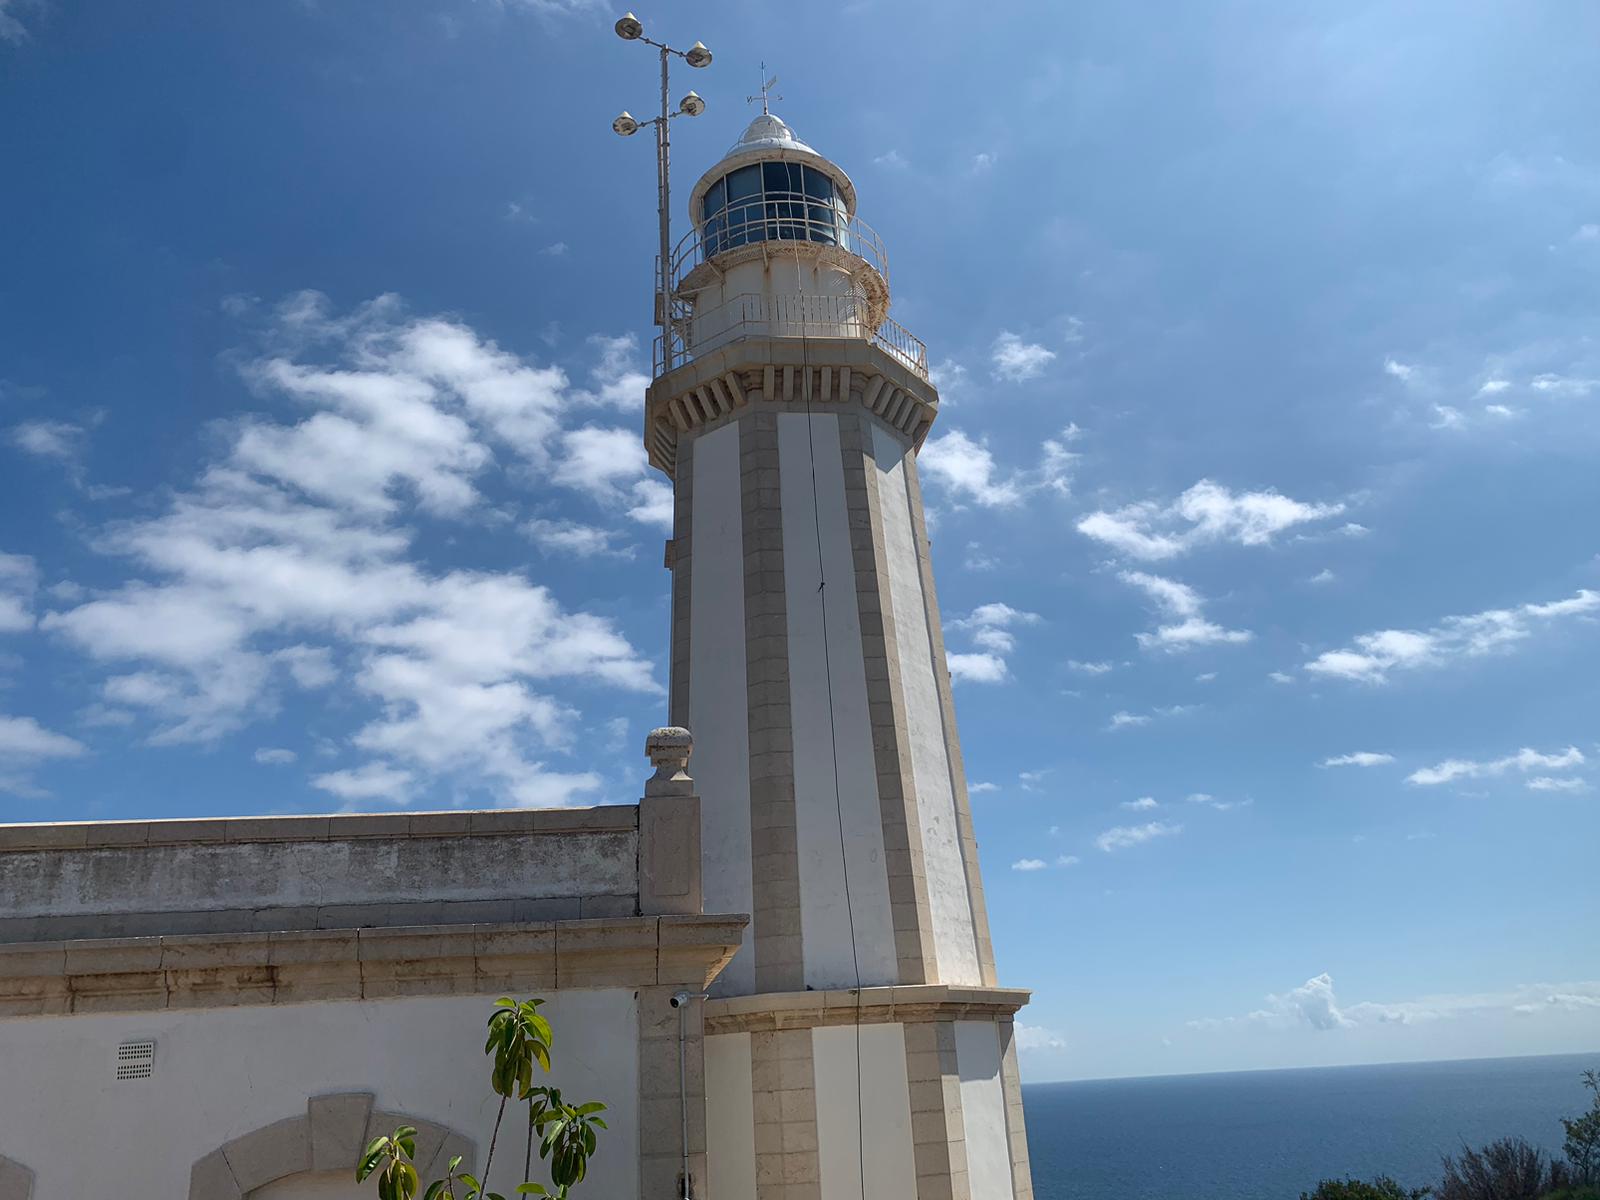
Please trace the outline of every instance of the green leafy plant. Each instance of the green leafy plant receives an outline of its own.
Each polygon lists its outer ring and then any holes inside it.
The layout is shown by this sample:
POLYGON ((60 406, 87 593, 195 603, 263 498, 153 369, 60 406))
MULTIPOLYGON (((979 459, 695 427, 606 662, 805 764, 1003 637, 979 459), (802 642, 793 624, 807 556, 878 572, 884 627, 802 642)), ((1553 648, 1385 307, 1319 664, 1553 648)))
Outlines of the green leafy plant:
POLYGON ((1561 1119, 1565 1131, 1564 1152, 1570 1164, 1574 1182, 1581 1185, 1600 1185, 1600 1072, 1590 1070, 1583 1073, 1584 1084, 1592 1093, 1591 1107, 1586 1113, 1574 1119, 1561 1119))
POLYGON ((1369 1181, 1351 1179, 1339 1180, 1323 1180, 1312 1193, 1301 1193, 1300 1200, 1422 1200, 1430 1194, 1429 1188, 1407 1189, 1390 1177, 1380 1175, 1369 1181))
MULTIPOLYGON (((445 1177, 428 1185, 421 1200, 507 1200, 503 1194, 485 1190, 508 1104, 527 1105, 527 1128, 523 1181, 515 1190, 517 1194, 568 1200, 572 1189, 583 1181, 597 1148, 597 1130, 606 1130, 606 1122, 598 1115, 607 1108, 597 1100, 575 1105, 565 1102, 559 1089, 536 1083, 535 1066, 544 1074, 550 1072, 553 1032, 549 1023, 539 1012, 543 999, 516 1000, 501 996, 489 1018, 485 1053, 492 1058, 490 1086, 500 1099, 481 1178, 458 1170, 462 1159, 455 1155, 448 1164, 445 1177), (551 1186, 529 1180, 536 1141, 540 1160, 547 1163, 551 1186)), ((414 1164, 416 1128, 402 1125, 389 1135, 374 1138, 366 1148, 356 1170, 357 1182, 376 1176, 379 1200, 414 1200, 422 1183, 414 1164)))

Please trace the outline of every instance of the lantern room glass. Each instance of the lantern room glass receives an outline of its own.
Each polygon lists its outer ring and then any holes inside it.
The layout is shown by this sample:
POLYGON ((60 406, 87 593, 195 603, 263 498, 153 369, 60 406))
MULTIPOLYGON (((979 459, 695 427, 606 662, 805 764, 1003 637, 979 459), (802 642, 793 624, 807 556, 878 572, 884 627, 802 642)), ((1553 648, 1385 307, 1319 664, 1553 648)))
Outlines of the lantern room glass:
POLYGON ((807 241, 833 245, 844 245, 849 218, 831 177, 807 164, 773 161, 748 165, 730 172, 707 188, 703 199, 701 233, 707 256, 749 244, 767 241, 807 241))

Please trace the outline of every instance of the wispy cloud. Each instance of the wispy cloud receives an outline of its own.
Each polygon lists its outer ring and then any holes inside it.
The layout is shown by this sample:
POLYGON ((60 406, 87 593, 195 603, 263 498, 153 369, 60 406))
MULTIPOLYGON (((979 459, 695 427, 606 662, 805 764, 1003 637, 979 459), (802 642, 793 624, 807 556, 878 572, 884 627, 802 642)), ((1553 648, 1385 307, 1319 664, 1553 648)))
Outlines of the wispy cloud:
POLYGON ((300 409, 298 421, 242 418, 217 456, 159 514, 106 527, 95 545, 133 565, 128 581, 43 618, 41 624, 106 666, 101 698, 109 711, 142 713, 156 722, 153 743, 211 742, 275 711, 286 691, 331 687, 365 718, 348 742, 358 765, 321 774, 313 783, 346 799, 407 800, 442 779, 511 804, 563 804, 599 785, 593 773, 556 770, 548 759, 573 744, 581 714, 548 690, 558 680, 651 695, 660 692, 650 664, 605 616, 570 609, 521 572, 433 566, 413 547, 413 518, 462 523, 496 520, 477 484, 495 463, 629 512, 654 503, 637 438, 593 423, 595 411, 617 406, 642 378, 624 357, 631 341, 603 340, 592 387, 575 386, 560 369, 528 363, 452 320, 410 316, 393 297, 335 315, 323 297, 307 292, 281 305, 267 337, 268 351, 243 367, 251 385, 300 409))
POLYGON ((1351 753, 1330 757, 1316 764, 1320 768, 1330 768, 1346 766, 1369 767, 1389 764, 1395 762, 1394 758, 1391 754, 1366 751, 1357 751, 1351 753))
POLYGON ((618 544, 620 536, 618 531, 571 520, 554 520, 535 518, 524 524, 523 529, 539 548, 547 553, 569 555, 580 558, 608 557, 621 558, 633 558, 635 549, 632 545, 618 544))
POLYGON ((1392 671, 1443 667, 1457 661, 1505 651, 1549 625, 1565 619, 1600 613, 1600 592, 1584 588, 1570 597, 1546 603, 1527 603, 1511 609, 1493 609, 1470 615, 1447 617, 1437 625, 1424 630, 1383 630, 1358 636, 1348 648, 1325 652, 1303 666, 1306 671, 1322 676, 1378 684, 1386 683, 1392 671))
POLYGON ((901 169, 909 167, 909 160, 897 149, 892 148, 872 159, 875 165, 896 169, 901 169))
POLYGON ((991 362, 995 378, 1006 382, 1021 382, 1035 378, 1056 358, 1056 353, 1041 344, 1024 341, 1021 336, 1009 331, 1002 331, 996 338, 991 350, 991 362))
POLYGON ((1114 827, 1103 832, 1095 839, 1095 844, 1101 851, 1109 853, 1139 845, 1159 838, 1175 836, 1182 832, 1182 825, 1161 821, 1153 821, 1142 825, 1114 827))
POLYGON ((29 556, 0 552, 0 634, 24 632, 32 629, 35 624, 33 605, 38 586, 38 572, 33 559, 29 556))
POLYGON ((1246 643, 1254 637, 1250 631, 1226 629, 1202 616, 1204 601, 1194 589, 1178 581, 1140 571, 1123 571, 1118 574, 1122 581, 1145 592, 1171 620, 1152 631, 1135 634, 1138 644, 1144 648, 1179 652, 1206 645, 1246 643))
POLYGON ((1203 1018, 1187 1022, 1191 1028, 1208 1031, 1254 1027, 1285 1029, 1304 1028, 1322 1034, 1377 1025, 1411 1025, 1497 1014, 1525 1017, 1600 1010, 1600 981, 1523 984, 1497 992, 1429 995, 1406 1001, 1340 1004, 1331 976, 1325 972, 1284 993, 1267 995, 1265 1006, 1241 1017, 1203 1018))
POLYGON ((918 457, 918 472, 949 492, 957 502, 972 502, 984 507, 1002 508, 1016 505, 1033 493, 1048 492, 1070 496, 1072 470, 1078 456, 1070 447, 1082 434, 1076 425, 1069 425, 1042 443, 1038 464, 1029 470, 1002 471, 985 442, 975 441, 958 428, 927 441, 918 457))
POLYGON ((1431 767, 1419 769, 1407 777, 1406 782, 1417 786, 1433 786, 1452 782, 1458 779, 1496 777, 1513 770, 1525 773, 1535 770, 1549 771, 1569 769, 1584 765, 1587 760, 1578 747, 1570 746, 1563 751, 1547 754, 1528 748, 1498 759, 1483 761, 1463 759, 1450 759, 1431 767))
POLYGON ((1069 659, 1065 664, 1069 670, 1092 677, 1107 674, 1115 669, 1115 664, 1107 661, 1084 661, 1069 659))
POLYGON ((1045 870, 1048 864, 1044 860, 1035 858, 1025 858, 1011 863, 1011 870, 1021 872, 1031 872, 1045 870))
POLYGON ((10 793, 36 798, 45 794, 32 783, 32 772, 45 761, 80 757, 89 752, 83 744, 72 738, 43 727, 32 717, 0 714, 0 793, 10 793))
POLYGON ((1111 511, 1099 510, 1078 520, 1078 531, 1132 558, 1154 562, 1178 556, 1198 546, 1218 541, 1248 546, 1268 545, 1276 535, 1293 527, 1337 516, 1345 510, 1344 503, 1310 503, 1295 500, 1270 490, 1238 493, 1203 478, 1171 503, 1142 502, 1111 511))
POLYGON ((1153 797, 1145 796, 1134 800, 1120 802, 1119 807, 1132 811, 1148 811, 1159 807, 1158 803, 1153 797))
POLYGON ((1003 603, 996 602, 978 606, 968 616, 948 621, 947 628, 967 634, 976 647, 975 651, 966 653, 946 652, 947 665, 953 678, 976 683, 998 683, 1010 678, 1006 658, 1016 647, 1015 629, 1040 622, 1038 615, 1013 608, 1003 603))

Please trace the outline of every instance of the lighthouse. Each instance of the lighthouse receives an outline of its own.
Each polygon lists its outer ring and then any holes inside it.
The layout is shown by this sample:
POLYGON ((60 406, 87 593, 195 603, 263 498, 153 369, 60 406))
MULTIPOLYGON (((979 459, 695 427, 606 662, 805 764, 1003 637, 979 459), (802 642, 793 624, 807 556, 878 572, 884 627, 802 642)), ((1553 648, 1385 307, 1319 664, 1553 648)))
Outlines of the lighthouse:
POLYGON ((1012 1019, 1028 993, 998 986, 915 459, 939 411, 925 346, 890 317, 890 266, 884 243, 857 214, 858 192, 845 171, 803 141, 764 108, 688 196, 690 229, 660 268, 665 311, 643 423, 649 459, 674 485, 674 528, 664 556, 672 577, 670 715, 694 734, 705 912, 750 914, 743 944, 703 1005, 706 1178, 695 1182, 711 1200, 1003 1200, 1032 1196, 1012 1019))

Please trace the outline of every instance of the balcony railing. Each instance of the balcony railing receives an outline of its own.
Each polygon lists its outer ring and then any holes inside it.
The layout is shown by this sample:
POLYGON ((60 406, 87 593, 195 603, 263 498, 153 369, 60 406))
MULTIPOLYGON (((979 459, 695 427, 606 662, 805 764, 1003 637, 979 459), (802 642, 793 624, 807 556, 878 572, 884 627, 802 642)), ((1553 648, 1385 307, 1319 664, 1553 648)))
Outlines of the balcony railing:
POLYGON ((669 334, 654 339, 653 377, 657 378, 703 353, 752 337, 807 338, 858 338, 869 341, 923 378, 929 378, 926 345, 895 321, 887 318, 873 326, 866 301, 854 295, 769 295, 746 293, 705 312, 697 311, 675 318, 669 334))
POLYGON ((887 251, 877 233, 857 218, 850 216, 837 204, 796 192, 770 193, 731 203, 682 237, 672 255, 670 287, 674 292, 686 275, 713 256, 754 245, 767 244, 780 253, 786 243, 810 243, 837 247, 864 260, 887 284, 889 276, 887 251))

